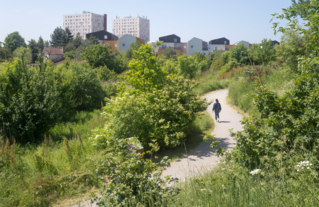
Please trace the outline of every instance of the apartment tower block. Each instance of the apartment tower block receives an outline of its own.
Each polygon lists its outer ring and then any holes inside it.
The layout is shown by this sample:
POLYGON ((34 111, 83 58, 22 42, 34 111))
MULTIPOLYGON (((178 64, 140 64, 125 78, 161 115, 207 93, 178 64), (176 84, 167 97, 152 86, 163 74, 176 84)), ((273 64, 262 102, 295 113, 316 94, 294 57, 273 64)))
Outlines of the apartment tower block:
POLYGON ((63 29, 69 28, 69 29, 74 37, 76 37, 78 33, 83 39, 86 39, 86 34, 94 32, 103 30, 107 30, 107 16, 106 14, 102 15, 95 14, 90 12, 85 12, 85 10, 82 14, 78 14, 64 15, 63 18, 63 29))
POLYGON ((118 17, 112 21, 112 33, 120 38, 124 35, 127 34, 134 36, 141 39, 145 40, 145 42, 149 42, 150 40, 150 20, 145 17, 133 17, 129 16, 129 17, 120 18, 118 17))

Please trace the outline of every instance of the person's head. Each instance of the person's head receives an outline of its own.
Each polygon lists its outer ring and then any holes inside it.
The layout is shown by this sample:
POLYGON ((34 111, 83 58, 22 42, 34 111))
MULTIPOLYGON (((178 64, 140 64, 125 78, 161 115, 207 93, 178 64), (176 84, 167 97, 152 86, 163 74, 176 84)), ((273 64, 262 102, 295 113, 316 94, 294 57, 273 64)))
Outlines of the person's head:
POLYGON ((214 100, 217 102, 215 103, 219 103, 218 99, 214 100))

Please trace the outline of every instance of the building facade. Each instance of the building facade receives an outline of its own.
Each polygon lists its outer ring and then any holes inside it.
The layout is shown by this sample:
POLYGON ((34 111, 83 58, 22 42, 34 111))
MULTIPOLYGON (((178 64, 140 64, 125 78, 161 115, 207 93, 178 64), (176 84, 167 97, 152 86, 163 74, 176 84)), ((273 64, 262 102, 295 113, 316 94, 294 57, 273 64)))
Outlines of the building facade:
POLYGON ((185 43, 181 42, 181 38, 178 36, 174 34, 173 34, 171 35, 164 36, 159 38, 159 41, 163 41, 162 45, 158 47, 156 47, 156 43, 154 42, 150 44, 153 48, 154 46, 154 52, 159 56, 163 55, 165 50, 165 49, 169 48, 169 47, 173 49, 177 57, 183 54, 187 54, 187 43, 185 43))
POLYGON ((244 44, 244 46, 247 46, 245 47, 250 48, 250 43, 246 41, 242 40, 243 41, 239 41, 233 44, 236 46, 240 44, 244 44))
POLYGON ((125 34, 127 35, 123 35, 120 39, 119 37, 119 51, 125 51, 129 48, 131 44, 137 41, 141 44, 145 44, 145 40, 128 34, 125 34))
POLYGON ((113 34, 114 34, 120 38, 124 35, 127 34, 134 36, 141 39, 145 40, 145 42, 149 42, 150 40, 150 20, 146 18, 138 17, 128 17, 120 18, 116 17, 118 18, 112 20, 112 30, 113 34))
POLYGON ((193 55, 197 53, 201 53, 205 55, 207 55, 209 54, 208 50, 208 46, 207 42, 204 41, 198 38, 195 37, 193 38, 192 39, 188 41, 188 53, 186 54, 191 55, 193 55))
POLYGON ((74 37, 76 37, 78 33, 83 39, 86 39, 86 34, 103 30, 107 30, 107 16, 106 14, 102 15, 95 14, 90 12, 83 12, 82 14, 78 14, 64 15, 63 18, 63 29, 69 28, 69 29, 74 37))
POLYGON ((225 50, 227 50, 226 46, 230 44, 230 42, 227 38, 223 37, 223 38, 216 39, 209 41, 208 49, 209 53, 211 53, 217 50, 227 51, 225 50))

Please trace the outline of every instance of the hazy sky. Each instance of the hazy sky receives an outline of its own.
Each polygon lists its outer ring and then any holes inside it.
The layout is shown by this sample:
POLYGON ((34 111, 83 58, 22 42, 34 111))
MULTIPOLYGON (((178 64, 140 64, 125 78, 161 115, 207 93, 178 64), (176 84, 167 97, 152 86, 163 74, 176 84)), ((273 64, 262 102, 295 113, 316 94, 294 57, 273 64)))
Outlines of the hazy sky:
POLYGON ((98 14, 107 14, 108 31, 112 33, 112 20, 117 16, 123 17, 128 16, 146 16, 150 21, 150 41, 156 41, 161 36, 173 34, 180 36, 182 42, 186 42, 192 38, 195 37, 208 41, 215 38, 225 37, 229 39, 231 44, 241 40, 245 40, 251 43, 259 43, 264 38, 276 40, 280 40, 280 34, 274 35, 273 31, 269 22, 271 18, 271 13, 282 12, 281 8, 286 8, 291 5, 291 0, 181 0, 162 0, 158 1, 150 0, 94 0, 90 1, 86 0, 56 0, 52 1, 34 0, 0 0, 0 41, 3 42, 6 36, 11 32, 18 31, 25 38, 26 42, 32 39, 38 39, 40 35, 46 40, 50 40, 50 35, 56 27, 62 27, 63 15, 68 14, 82 13, 83 11, 87 11, 98 14))

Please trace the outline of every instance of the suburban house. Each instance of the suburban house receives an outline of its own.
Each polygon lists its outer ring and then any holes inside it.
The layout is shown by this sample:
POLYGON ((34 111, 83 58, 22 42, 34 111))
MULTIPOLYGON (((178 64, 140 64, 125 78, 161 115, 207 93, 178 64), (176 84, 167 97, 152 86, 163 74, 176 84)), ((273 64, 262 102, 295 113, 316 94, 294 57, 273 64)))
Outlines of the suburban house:
POLYGON ((127 34, 123 35, 120 39, 119 37, 119 45, 118 50, 121 51, 125 51, 129 48, 131 44, 137 41, 142 44, 145 44, 145 40, 134 36, 132 35, 127 34))
POLYGON ((205 54, 203 55, 207 55, 209 54, 208 50, 208 46, 207 42, 204 41, 198 38, 195 37, 193 38, 192 39, 188 41, 188 49, 187 54, 189 55, 193 55, 200 52, 201 53, 205 54))
POLYGON ((280 45, 280 43, 278 41, 274 40, 272 42, 273 47, 275 45, 280 45))
POLYGON ((227 51, 225 50, 227 50, 226 46, 229 45, 230 45, 230 41, 227 38, 223 37, 223 38, 216 39, 209 41, 208 50, 211 53, 217 50, 227 51))
POLYGON ((64 59, 63 58, 64 51, 63 47, 44 47, 42 54, 44 58, 45 62, 46 60, 50 60, 54 63, 58 62, 64 59))
POLYGON ((145 40, 136 37, 128 34, 123 35, 121 38, 119 38, 115 35, 111 33, 104 30, 102 30, 100 31, 87 34, 86 33, 86 37, 87 39, 91 37, 92 36, 97 37, 100 42, 101 45, 106 45, 113 51, 117 50, 118 51, 126 51, 132 43, 136 42, 137 41, 141 43, 141 44, 145 44, 145 40))
POLYGON ((249 48, 250 48, 250 44, 251 45, 249 42, 242 40, 243 41, 239 41, 233 44, 236 46, 240 44, 244 44, 244 46, 245 46, 249 48))
POLYGON ((111 33, 104 30, 103 30, 95 32, 86 34, 86 39, 88 39, 92 36, 98 39, 101 45, 107 45, 112 51, 117 50, 118 50, 118 37, 115 35, 111 33))
POLYGON ((156 47, 155 43, 151 43, 150 45, 154 47, 154 49, 155 53, 159 56, 163 55, 166 48, 173 48, 174 51, 177 57, 183 54, 187 54, 187 43, 182 43, 180 37, 174 34, 171 34, 173 35, 169 35, 158 38, 160 39, 158 40, 163 42, 161 46, 157 47, 156 47))

